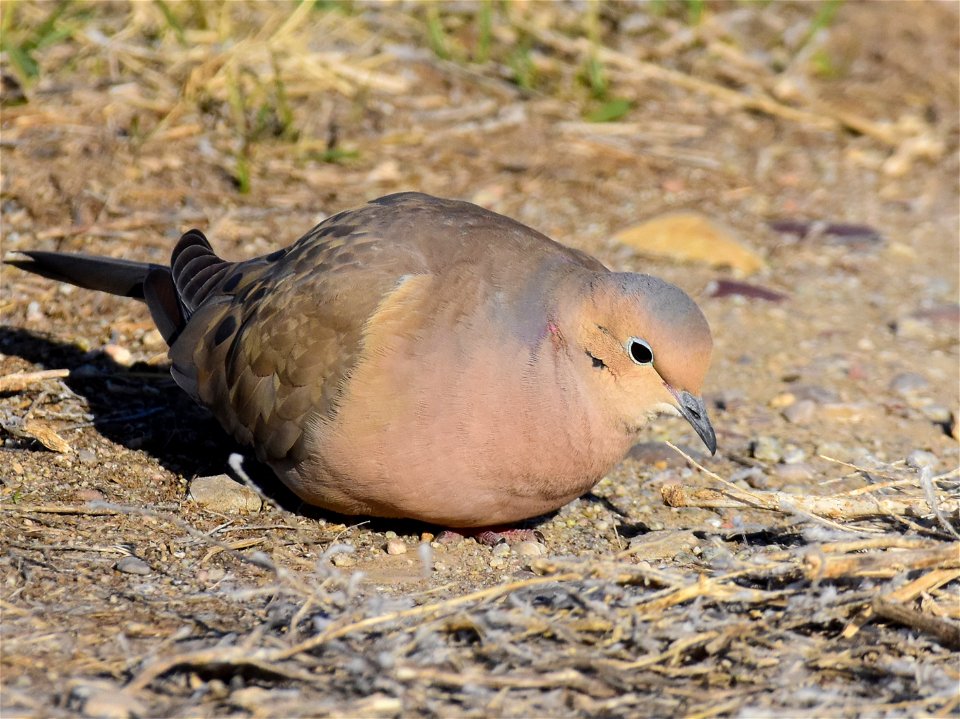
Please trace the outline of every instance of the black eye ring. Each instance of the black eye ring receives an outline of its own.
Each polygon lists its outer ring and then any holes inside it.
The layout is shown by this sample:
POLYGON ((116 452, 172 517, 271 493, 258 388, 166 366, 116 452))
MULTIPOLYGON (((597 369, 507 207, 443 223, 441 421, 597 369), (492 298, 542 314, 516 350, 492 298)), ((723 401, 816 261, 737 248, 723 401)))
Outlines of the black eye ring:
POLYGON ((654 360, 653 350, 645 340, 631 336, 627 343, 627 348, 630 356, 634 363, 643 366, 652 365, 654 360))

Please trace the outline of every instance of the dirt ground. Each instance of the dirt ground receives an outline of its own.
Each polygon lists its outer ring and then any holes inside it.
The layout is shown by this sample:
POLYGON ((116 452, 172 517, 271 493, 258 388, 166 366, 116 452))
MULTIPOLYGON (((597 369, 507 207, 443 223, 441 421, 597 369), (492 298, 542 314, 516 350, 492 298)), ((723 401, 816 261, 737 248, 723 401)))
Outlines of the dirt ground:
POLYGON ((304 507, 260 477, 270 500, 258 511, 213 511, 187 498, 190 480, 224 472, 236 447, 168 378, 163 346, 143 306, 2 268, 0 381, 22 371, 67 370, 0 393, 0 624, 3 716, 467 716, 957 716, 960 712, 960 552, 957 541, 960 226, 958 222, 958 3, 637 3, 563 3, 3 3, 2 250, 61 249, 164 262, 181 231, 200 226, 220 253, 235 260, 281 248, 330 214, 391 192, 413 190, 471 200, 594 254, 612 268, 657 273, 696 297, 713 327, 717 351, 706 389, 720 451, 708 458, 685 422, 665 418, 594 492, 530 524, 545 542, 496 547, 431 541, 440 528, 330 516, 304 507), (712 264, 641 256, 611 237, 645 219, 678 209, 699 211, 722 223, 766 264, 748 278, 712 264), (672 441, 721 479, 697 471, 662 441, 672 441), (661 491, 680 483, 688 506, 668 506, 661 491))

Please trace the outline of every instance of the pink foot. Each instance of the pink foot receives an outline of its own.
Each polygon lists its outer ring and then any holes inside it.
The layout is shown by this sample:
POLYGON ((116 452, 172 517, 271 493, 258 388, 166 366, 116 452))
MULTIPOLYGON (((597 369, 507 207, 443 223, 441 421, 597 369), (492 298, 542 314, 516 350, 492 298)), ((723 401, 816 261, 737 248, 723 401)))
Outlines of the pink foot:
POLYGON ((472 529, 444 530, 437 537, 437 541, 443 544, 455 544, 470 536, 474 537, 479 544, 491 547, 501 543, 506 543, 511 545, 526 541, 545 542, 543 535, 539 530, 515 528, 492 529, 480 528, 472 529))

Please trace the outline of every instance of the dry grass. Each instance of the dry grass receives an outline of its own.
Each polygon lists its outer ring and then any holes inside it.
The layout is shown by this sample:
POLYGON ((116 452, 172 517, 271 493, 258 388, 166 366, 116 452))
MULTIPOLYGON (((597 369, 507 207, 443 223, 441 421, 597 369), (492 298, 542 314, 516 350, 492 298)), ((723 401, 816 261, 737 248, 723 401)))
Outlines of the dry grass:
MULTIPOLYGON (((243 552, 271 535, 251 525, 255 538, 229 544, 169 513, 120 506, 2 505, 0 516, 7 538, 33 534, 36 523, 62 528, 51 516, 113 518, 122 534, 124 521, 149 519, 159 535, 204 564, 218 551, 247 566, 256 575, 233 585, 183 593, 142 626, 190 626, 199 608, 236 628, 170 634, 147 652, 103 657, 103 640, 76 645, 90 672, 114 677, 115 684, 76 679, 60 698, 67 709, 92 701, 133 708, 132 713, 184 716, 232 705, 257 716, 387 716, 414 713, 515 716, 600 714, 709 716, 734 712, 750 715, 769 711, 771 687, 791 686, 793 710, 810 709, 819 715, 907 713, 947 716, 958 708, 956 651, 960 644, 960 546, 955 537, 957 474, 929 479, 937 504, 925 511, 846 518, 841 508, 827 525, 811 520, 800 496, 792 510, 774 505, 766 492, 751 492, 751 499, 794 520, 780 530, 715 532, 699 541, 700 557, 695 573, 663 565, 659 532, 647 533, 617 555, 533 559, 524 578, 435 600, 427 593, 389 598, 363 587, 359 577, 330 567, 329 558, 345 548, 332 540, 316 565, 306 566, 271 537, 272 553, 243 552)), ((49 662, 41 647, 50 620, 25 610, 13 595, 4 601, 4 625, 22 662, 49 662)), ((96 547, 93 521, 74 521, 67 544, 7 541, 22 571, 45 572, 35 557, 58 551, 116 553, 122 547, 96 547)), ((878 492, 922 505, 925 493, 915 471, 899 467, 855 470, 878 492)), ((10 706, 48 711, 50 705, 12 691, 10 706)), ((429 562, 430 545, 424 544, 420 560, 429 562)), ((667 542, 677 542, 677 532, 667 531, 667 542)))

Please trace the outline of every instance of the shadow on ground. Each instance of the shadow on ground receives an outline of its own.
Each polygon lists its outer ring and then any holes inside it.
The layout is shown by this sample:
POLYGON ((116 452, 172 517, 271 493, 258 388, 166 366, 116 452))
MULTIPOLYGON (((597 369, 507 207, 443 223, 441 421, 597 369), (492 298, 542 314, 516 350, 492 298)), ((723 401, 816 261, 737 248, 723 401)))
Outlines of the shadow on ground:
MULTIPOLYGON (((270 468, 261 463, 221 429, 214 418, 176 386, 165 366, 156 367, 139 363, 129 367, 122 366, 101 351, 85 351, 76 346, 24 329, 0 327, 0 352, 49 368, 68 369, 72 374, 63 380, 69 389, 86 400, 93 427, 104 437, 129 449, 145 451, 171 472, 188 478, 225 473, 234 474, 229 465, 230 455, 239 451, 243 456, 243 470, 263 494, 283 509, 306 517, 350 525, 364 524, 373 531, 393 530, 404 535, 437 528, 414 521, 344 516, 306 504, 277 479, 270 468)), ((533 529, 555 513, 522 523, 521 527, 533 529)), ((607 502, 599 497, 588 495, 594 501, 607 502)))

